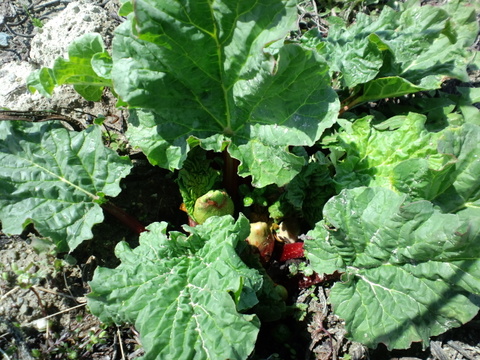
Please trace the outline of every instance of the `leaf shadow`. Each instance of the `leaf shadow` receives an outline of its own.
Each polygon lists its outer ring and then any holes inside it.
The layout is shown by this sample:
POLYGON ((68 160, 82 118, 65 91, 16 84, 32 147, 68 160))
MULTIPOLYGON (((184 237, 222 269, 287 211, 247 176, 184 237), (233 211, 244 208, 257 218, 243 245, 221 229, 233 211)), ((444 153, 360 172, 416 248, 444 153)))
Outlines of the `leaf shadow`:
MULTIPOLYGON (((442 277, 443 281, 447 282, 451 288, 457 288, 457 291, 446 290, 441 293, 437 301, 430 303, 426 309, 414 319, 407 319, 397 325, 393 330, 389 331, 382 335, 370 340, 371 343, 380 343, 385 344, 387 341, 391 343, 401 339, 412 324, 421 326, 426 329, 426 333, 421 334, 422 331, 417 328, 420 336, 429 338, 428 330, 433 324, 438 322, 437 310, 440 310, 444 307, 454 298, 459 296, 459 292, 470 300, 472 304, 480 308, 480 294, 474 294, 467 291, 468 290, 458 291, 463 288, 458 285, 469 271, 475 266, 475 262, 466 260, 461 262, 464 266, 457 267, 454 274, 446 278, 442 277)), ((446 324, 442 333, 452 328, 456 328, 464 325, 458 320, 451 318, 451 320, 446 319, 446 324)), ((423 343, 423 348, 427 348, 427 344, 423 343)), ((440 335, 440 333, 432 335, 440 335)))

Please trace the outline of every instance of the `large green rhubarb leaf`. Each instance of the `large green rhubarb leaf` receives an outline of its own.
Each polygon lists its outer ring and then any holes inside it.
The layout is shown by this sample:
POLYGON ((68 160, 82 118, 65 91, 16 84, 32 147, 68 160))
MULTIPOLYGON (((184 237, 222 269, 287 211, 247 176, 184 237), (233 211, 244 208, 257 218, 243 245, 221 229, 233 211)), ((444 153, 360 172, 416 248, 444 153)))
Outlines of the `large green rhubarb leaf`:
POLYGON ((475 8, 472 1, 464 0, 453 0, 442 6, 422 6, 418 0, 414 0, 398 5, 397 10, 387 6, 378 14, 367 15, 359 13, 354 24, 348 27, 340 21, 332 22, 326 39, 317 29, 309 31, 303 41, 307 47, 316 47, 317 51, 331 63, 331 71, 339 73, 342 87, 355 88, 355 95, 351 103, 345 104, 351 107, 362 102, 403 95, 429 89, 438 89, 446 77, 453 77, 468 81, 467 66, 474 55, 467 49, 474 44, 478 31, 475 8))
POLYGON ((129 158, 119 157, 116 153, 103 145, 101 131, 98 127, 94 126, 82 132, 69 132, 62 125, 51 123, 32 123, 0 121, 0 128, 0 217, 3 233, 20 234, 24 227, 31 222, 43 236, 50 237, 55 243, 60 251, 75 249, 82 241, 92 238, 91 227, 103 220, 103 214, 99 204, 103 201, 105 196, 116 196, 120 191, 119 181, 129 173, 131 167, 129 158))
POLYGON ((191 146, 199 144, 206 150, 222 151, 227 147, 230 154, 241 162, 239 172, 241 176, 251 175, 255 185, 262 186, 273 183, 283 185, 293 178, 301 169, 305 160, 289 152, 288 145, 313 145, 327 127, 334 123, 339 107, 337 96, 331 88, 327 64, 315 53, 294 44, 283 45, 282 40, 297 23, 296 1, 267 0, 260 2, 254 0, 182 1, 138 0, 129 19, 117 29, 113 44, 113 60, 112 79, 115 90, 132 110, 128 135, 131 143, 144 151, 152 163, 169 169, 180 168, 191 146))
POLYGON ((408 348, 412 342, 421 341, 427 344, 430 337, 469 321, 478 313, 480 302, 480 230, 477 224, 478 218, 440 213, 429 201, 405 202, 406 197, 383 188, 367 188, 362 187, 343 191, 328 202, 324 209, 324 218, 309 235, 306 244, 306 255, 315 271, 322 273, 332 273, 336 271, 343 273, 341 282, 337 282, 331 289, 330 298, 335 312, 346 321, 349 337, 370 347, 383 343, 390 348, 408 348))
POLYGON ((357 120, 338 135, 338 145, 347 153, 342 160, 335 162, 336 172, 335 178, 337 190, 362 186, 380 186, 407 194, 414 198, 430 200, 441 207, 444 212, 455 212, 470 207, 478 207, 480 203, 480 187, 478 179, 480 172, 480 126, 472 123, 448 126, 438 132, 430 132, 425 127, 426 116, 413 113, 406 116, 397 116, 376 125, 373 117, 367 117, 357 120))
POLYGON ((237 244, 242 245, 249 232, 250 227, 247 219, 243 216, 236 222, 229 216, 209 218, 203 225, 187 229, 192 233, 188 237, 175 231, 166 236, 167 223, 155 223, 147 227, 149 231, 141 234, 139 246, 133 250, 124 242, 117 245, 116 254, 122 262, 116 269, 98 268, 91 283, 92 292, 88 297, 89 306, 93 314, 99 316, 102 321, 119 323, 128 322, 134 323, 141 335, 141 340, 146 353, 144 359, 206 359, 246 359, 253 349, 259 327, 258 317, 238 312, 253 307, 258 301, 255 294, 261 287, 262 277, 257 271, 246 266, 236 253, 237 244))
POLYGON ((385 63, 379 74, 380 77, 397 75, 417 85, 430 88, 438 87, 445 77, 453 77, 468 81, 468 75, 466 71, 467 64, 473 55, 468 51, 468 47, 474 44, 478 30, 475 8, 469 5, 469 1, 459 0, 451 1, 443 7, 429 6, 421 6, 419 1, 415 0, 404 4, 396 22, 390 24, 384 33, 379 35, 383 43, 389 49, 387 54, 392 56, 385 63))
POLYGON ((441 193, 452 184, 454 177, 455 154, 438 152, 438 143, 444 132, 430 133, 425 127, 426 116, 413 113, 406 116, 397 116, 379 124, 373 125, 374 117, 365 117, 354 122, 351 127, 338 135, 340 145, 346 152, 345 158, 341 161, 336 163, 336 174, 335 179, 338 190, 360 186, 379 186, 407 193, 415 197, 431 200, 441 193))

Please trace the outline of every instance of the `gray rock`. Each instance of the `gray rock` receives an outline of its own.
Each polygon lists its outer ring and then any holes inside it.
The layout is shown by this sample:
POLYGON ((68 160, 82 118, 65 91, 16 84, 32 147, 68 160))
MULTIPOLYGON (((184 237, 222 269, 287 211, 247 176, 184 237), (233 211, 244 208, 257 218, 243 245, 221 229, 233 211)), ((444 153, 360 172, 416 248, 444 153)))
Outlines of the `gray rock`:
POLYGON ((32 40, 30 56, 33 61, 42 66, 51 67, 57 57, 69 58, 67 52, 69 46, 74 40, 87 33, 99 33, 105 41, 107 37, 106 33, 112 33, 117 24, 107 11, 100 7, 90 3, 90 1, 80 0, 71 3, 61 12, 47 22, 38 32, 32 40))
POLYGON ((12 37, 12 36, 6 33, 2 32, 0 32, 0 47, 8 47, 9 45, 9 41, 12 37))

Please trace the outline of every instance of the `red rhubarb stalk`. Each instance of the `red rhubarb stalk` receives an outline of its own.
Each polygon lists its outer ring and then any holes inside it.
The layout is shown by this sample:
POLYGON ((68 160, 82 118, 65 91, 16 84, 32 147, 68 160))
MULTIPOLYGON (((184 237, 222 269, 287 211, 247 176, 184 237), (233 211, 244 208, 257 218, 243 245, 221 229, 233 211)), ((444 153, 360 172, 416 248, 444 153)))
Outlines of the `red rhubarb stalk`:
POLYGON ((107 202, 101 205, 103 209, 109 213, 114 216, 123 223, 136 233, 139 234, 147 230, 137 219, 132 216, 122 209, 110 202, 107 202))
POLYGON ((304 257, 304 253, 303 242, 297 242, 295 243, 288 243, 284 244, 280 258, 280 262, 286 261, 292 259, 300 258, 304 257))

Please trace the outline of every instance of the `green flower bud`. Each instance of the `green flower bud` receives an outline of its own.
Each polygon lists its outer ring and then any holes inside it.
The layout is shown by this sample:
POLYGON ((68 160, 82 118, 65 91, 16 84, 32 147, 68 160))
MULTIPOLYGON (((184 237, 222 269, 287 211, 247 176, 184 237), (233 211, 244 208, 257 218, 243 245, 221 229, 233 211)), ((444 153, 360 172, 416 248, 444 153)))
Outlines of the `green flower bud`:
POLYGON ((203 224, 208 218, 212 216, 216 216, 233 215, 234 211, 234 206, 233 202, 229 196, 225 191, 217 190, 212 190, 207 193, 196 200, 193 215, 194 220, 199 224, 203 224))

